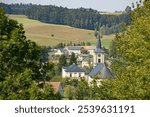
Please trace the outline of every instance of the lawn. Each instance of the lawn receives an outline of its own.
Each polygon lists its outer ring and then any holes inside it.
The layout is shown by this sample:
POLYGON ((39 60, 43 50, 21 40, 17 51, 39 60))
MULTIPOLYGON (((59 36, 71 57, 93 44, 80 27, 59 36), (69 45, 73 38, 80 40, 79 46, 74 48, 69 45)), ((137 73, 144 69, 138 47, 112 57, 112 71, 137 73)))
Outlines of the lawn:
MULTIPOLYGON (((94 31, 90 30, 87 30, 75 28, 68 26, 64 25, 48 24, 40 22, 40 21, 29 19, 26 16, 22 15, 8 15, 9 18, 16 20, 24 25, 24 28, 26 33, 27 39, 31 40, 35 42, 39 45, 44 46, 53 46, 61 42, 64 43, 68 43, 72 41, 72 43, 87 42, 91 42, 94 46, 96 43, 96 39, 94 36, 94 31)), ((102 41, 103 46, 108 47, 111 42, 111 41, 114 37, 114 35, 109 35, 111 36, 103 36, 102 41)))

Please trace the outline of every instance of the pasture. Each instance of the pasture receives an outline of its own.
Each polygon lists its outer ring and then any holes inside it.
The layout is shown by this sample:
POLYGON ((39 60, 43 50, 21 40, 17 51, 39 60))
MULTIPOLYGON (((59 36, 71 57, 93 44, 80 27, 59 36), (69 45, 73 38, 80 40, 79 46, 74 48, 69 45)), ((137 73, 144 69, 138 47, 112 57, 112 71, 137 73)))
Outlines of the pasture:
MULTIPOLYGON (((26 34, 27 39, 31 40, 37 43, 38 45, 43 46, 54 46, 58 44, 59 43, 67 43, 65 44, 72 42, 72 43, 87 42, 91 42, 91 44, 95 45, 96 43, 96 39, 94 36, 94 31, 90 30, 80 29, 64 25, 49 24, 40 22, 40 21, 29 19, 24 15, 8 15, 9 18, 16 20, 20 23, 22 23, 24 27, 26 34)), ((102 45, 108 48, 111 42, 115 35, 110 35, 108 36, 103 36, 102 41, 102 45)))

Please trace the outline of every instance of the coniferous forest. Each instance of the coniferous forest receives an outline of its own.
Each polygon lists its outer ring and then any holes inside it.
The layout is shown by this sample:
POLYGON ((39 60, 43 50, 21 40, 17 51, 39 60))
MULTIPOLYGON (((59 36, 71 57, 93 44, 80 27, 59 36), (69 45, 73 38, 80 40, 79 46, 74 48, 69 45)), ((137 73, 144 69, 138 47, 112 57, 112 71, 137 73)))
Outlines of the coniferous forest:
POLYGON ((1 3, 0 6, 2 6, 7 14, 22 14, 28 16, 28 18, 38 20, 42 22, 54 24, 58 24, 67 25, 78 28, 94 30, 95 28, 96 23, 99 23, 103 29, 103 33, 107 35, 110 34, 112 34, 118 32, 122 32, 123 30, 122 25, 123 23, 128 24, 130 20, 130 18, 128 12, 125 12, 120 15, 110 15, 100 14, 97 10, 81 8, 75 9, 71 9, 60 7, 49 5, 44 5, 46 6, 41 5, 25 4, 11 4, 9 5, 1 3))

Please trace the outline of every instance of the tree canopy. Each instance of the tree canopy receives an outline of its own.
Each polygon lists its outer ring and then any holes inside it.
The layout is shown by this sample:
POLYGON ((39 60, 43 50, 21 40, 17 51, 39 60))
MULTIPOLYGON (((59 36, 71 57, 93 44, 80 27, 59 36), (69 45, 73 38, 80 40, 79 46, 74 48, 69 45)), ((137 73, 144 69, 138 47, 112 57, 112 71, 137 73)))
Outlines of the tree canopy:
POLYGON ((60 99, 60 97, 56 96, 53 91, 53 88, 47 88, 43 89, 43 91, 39 89, 38 84, 39 81, 45 81, 48 76, 47 70, 49 67, 49 70, 53 68, 53 65, 47 64, 47 65, 42 63, 41 60, 41 48, 35 44, 35 43, 28 40, 26 40, 25 32, 22 24, 18 24, 18 22, 10 19, 6 17, 4 13, 2 8, 0 8, 0 99, 60 99))
POLYGON ((149 91, 150 85, 150 69, 149 71, 150 65, 150 11, 149 13, 150 7, 150 1, 144 1, 143 5, 140 4, 142 3, 137 3, 137 7, 131 15, 132 21, 128 27, 127 27, 125 32, 121 34, 117 34, 115 39, 113 43, 114 43, 115 48, 113 47, 115 51, 114 52, 115 56, 114 61, 112 67, 114 72, 116 76, 116 80, 111 80, 105 81, 101 84, 103 84, 100 88, 103 99, 150 99, 150 89, 149 91))

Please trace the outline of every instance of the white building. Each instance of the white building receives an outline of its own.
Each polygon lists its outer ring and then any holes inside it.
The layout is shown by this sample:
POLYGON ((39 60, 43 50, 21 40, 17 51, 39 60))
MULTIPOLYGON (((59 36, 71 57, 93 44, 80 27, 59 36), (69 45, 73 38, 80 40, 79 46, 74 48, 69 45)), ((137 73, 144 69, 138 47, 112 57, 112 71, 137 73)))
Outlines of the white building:
POLYGON ((63 67, 62 70, 62 78, 78 78, 85 77, 85 72, 83 68, 79 67, 74 64, 71 65, 67 67, 63 67))
POLYGON ((66 47, 66 48, 69 53, 70 56, 72 53, 75 53, 75 55, 80 55, 81 53, 82 46, 70 46, 66 47))
POLYGON ((56 55, 60 55, 60 56, 64 54, 61 49, 58 49, 56 53, 54 54, 56 55))
POLYGON ((64 55, 68 55, 69 54, 68 50, 64 48, 60 48, 59 50, 58 48, 55 54, 56 55, 60 55, 58 56, 64 55))

